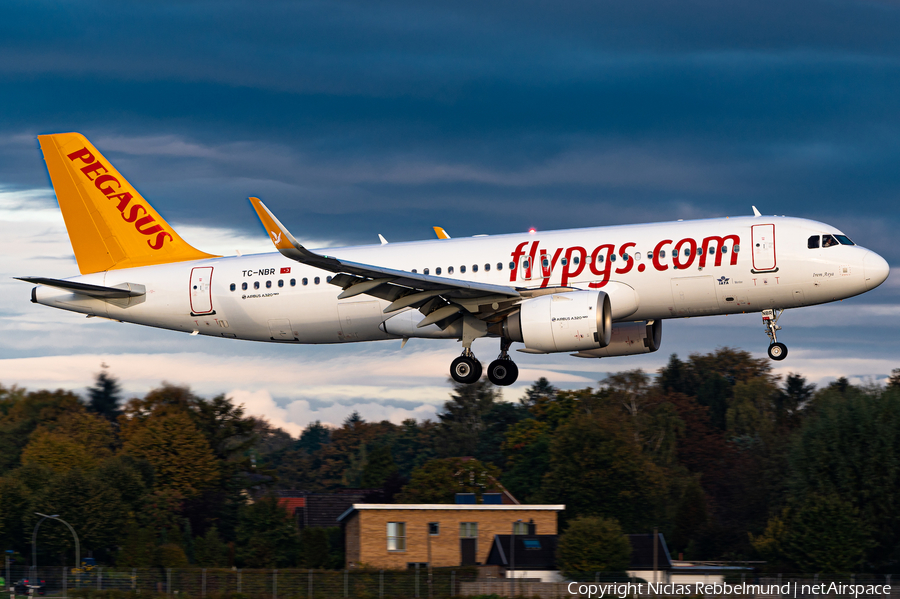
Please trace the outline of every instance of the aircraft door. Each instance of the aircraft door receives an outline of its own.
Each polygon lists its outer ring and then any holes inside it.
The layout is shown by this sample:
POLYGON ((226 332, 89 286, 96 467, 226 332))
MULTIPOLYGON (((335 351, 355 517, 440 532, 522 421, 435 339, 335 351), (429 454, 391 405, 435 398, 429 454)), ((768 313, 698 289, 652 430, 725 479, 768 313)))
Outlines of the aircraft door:
POLYGON ((213 271, 213 267, 196 267, 191 270, 190 285, 190 293, 191 315, 207 315, 215 313, 213 309, 211 293, 211 280, 213 271))
POLYGON ((751 228, 753 267, 753 271, 771 271, 776 269, 776 261, 775 238, 774 224, 765 224, 761 225, 753 225, 751 228))

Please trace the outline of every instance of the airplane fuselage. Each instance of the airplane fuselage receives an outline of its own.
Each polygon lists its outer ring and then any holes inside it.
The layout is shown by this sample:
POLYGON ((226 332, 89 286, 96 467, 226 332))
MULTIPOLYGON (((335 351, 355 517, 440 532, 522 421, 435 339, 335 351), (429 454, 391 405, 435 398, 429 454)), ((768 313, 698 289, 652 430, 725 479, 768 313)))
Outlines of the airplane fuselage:
MULTIPOLYGON (((455 279, 524 288, 557 287, 605 290, 610 296, 614 323, 792 308, 824 303, 857 295, 883 282, 886 262, 874 252, 855 245, 810 248, 809 237, 842 234, 832 226, 810 220, 782 217, 736 217, 727 218, 591 228, 327 249, 328 254, 340 259, 455 279)), ((103 300, 44 286, 35 287, 32 300, 45 305, 136 324, 212 336, 259 341, 314 344, 351 342, 416 337, 450 337, 456 335, 432 325, 416 328, 423 315, 415 308, 384 315, 387 301, 364 295, 338 300, 339 288, 328 283, 333 274, 272 253, 232 257, 222 257, 100 272, 68 280, 109 287, 130 283, 145 286, 143 297, 103 300)))

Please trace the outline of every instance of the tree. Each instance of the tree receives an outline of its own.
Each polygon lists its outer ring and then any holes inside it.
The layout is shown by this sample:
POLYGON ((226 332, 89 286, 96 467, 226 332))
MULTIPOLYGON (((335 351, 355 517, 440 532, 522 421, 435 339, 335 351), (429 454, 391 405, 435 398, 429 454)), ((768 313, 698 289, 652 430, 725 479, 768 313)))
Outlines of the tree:
POLYGON ((895 368, 897 369, 893 369, 887 383, 888 388, 900 388, 900 368, 895 368))
POLYGON ((557 551, 557 563, 564 576, 573 579, 598 572, 609 573, 622 573, 628 568, 631 558, 631 546, 617 520, 594 517, 581 517, 572 521, 559 539, 557 551))
POLYGON ((788 457, 788 493, 797 505, 804 505, 812 496, 833 496, 853 506, 876 543, 866 557, 876 567, 889 567, 899 557, 891 554, 900 544, 900 495, 896 494, 897 482, 900 478, 900 389, 890 388, 880 392, 849 387, 843 393, 836 389, 827 389, 820 393, 815 414, 804 421, 791 447, 788 457))
POLYGON ((196 565, 209 568, 219 568, 227 566, 228 556, 228 548, 225 542, 221 538, 218 530, 215 526, 211 526, 204 536, 196 538, 194 542, 194 549, 196 560, 196 565))
POLYGON ((95 377, 95 382, 93 386, 88 388, 88 410, 97 414, 111 422, 116 422, 122 411, 120 407, 121 395, 121 388, 117 379, 108 374, 108 367, 104 362, 101 366, 101 370, 95 377))
POLYGON ((115 562, 118 567, 147 568, 153 566, 156 560, 157 535, 152 529, 139 526, 136 522, 132 521, 127 528, 115 562))
POLYGON ((476 459, 448 458, 433 460, 413 471, 410 482, 397 499, 399 503, 454 503, 456 493, 475 493, 479 501, 483 493, 497 489, 497 478, 501 472, 495 466, 483 464, 476 459))
POLYGON ((666 490, 666 481, 663 471, 641 452, 641 447, 635 440, 631 422, 618 412, 610 410, 603 412, 573 418, 556 430, 550 445, 550 467, 543 480, 540 496, 545 503, 565 503, 569 517, 586 516, 598 516, 617 519, 627 530, 645 530, 662 519, 662 508, 666 490))
POLYGON ((494 404, 497 395, 494 386, 485 377, 472 384, 453 383, 453 392, 449 401, 445 402, 443 409, 438 415, 440 422, 439 434, 441 442, 437 449, 443 457, 456 457, 475 456, 480 437, 486 426, 484 417, 494 404))
POLYGON ((750 536, 753 546, 769 561, 790 566, 801 572, 850 573, 856 572, 865 559, 868 552, 874 545, 868 528, 859 516, 859 511, 851 504, 834 495, 811 495, 801 505, 785 507, 780 516, 770 519, 764 534, 757 537, 750 536))
POLYGON ((241 509, 237 533, 238 548, 237 557, 243 566, 249 568, 272 568, 293 566, 297 561, 299 545, 299 536, 293 516, 280 506, 275 496, 267 496, 241 509))
POLYGON ((363 469, 360 484, 362 488, 375 489, 380 489, 390 477, 398 472, 396 464, 391 453, 390 447, 385 445, 377 448, 369 455, 367 463, 363 469))
POLYGON ((206 439, 198 430, 187 413, 176 409, 159 409, 148 415, 140 422, 130 422, 122 431, 126 436, 123 448, 124 454, 145 460, 153 466, 157 488, 173 490, 186 499, 198 496, 202 491, 214 485, 219 479, 218 465, 206 439))

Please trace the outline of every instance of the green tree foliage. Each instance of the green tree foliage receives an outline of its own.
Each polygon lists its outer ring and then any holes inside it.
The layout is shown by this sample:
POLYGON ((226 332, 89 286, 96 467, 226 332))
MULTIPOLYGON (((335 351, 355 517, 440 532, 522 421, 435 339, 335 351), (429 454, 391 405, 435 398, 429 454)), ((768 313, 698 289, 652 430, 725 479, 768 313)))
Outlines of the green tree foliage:
POLYGON ((138 526, 136 522, 132 521, 124 532, 124 537, 116 559, 116 565, 121 567, 140 568, 148 568, 154 565, 156 561, 157 539, 158 535, 151 529, 138 526))
POLYGON ((197 565, 202 567, 215 568, 226 567, 228 562, 228 547, 219 534, 218 530, 215 526, 211 526, 204 536, 196 538, 194 542, 194 550, 197 565))
MULTIPOLYGON (((105 550, 117 545, 122 530, 126 528, 129 516, 129 509, 116 488, 95 473, 87 473, 78 469, 73 469, 53 477, 34 499, 34 511, 49 514, 58 514, 76 530, 83 550, 105 550)), ((59 551, 74 552, 74 543, 70 531, 60 523, 45 521, 41 529, 42 546, 59 551)), ((32 514, 26 518, 32 527, 38 517, 32 514)))
POLYGON ((789 490, 791 497, 801 504, 814 496, 832 496, 848 503, 858 510, 859 518, 871 532, 877 548, 867 556, 874 565, 885 566, 900 558, 893 549, 900 546, 900 495, 895 491, 900 477, 900 389, 893 387, 881 392, 869 392, 849 387, 843 392, 836 388, 826 390, 817 401, 816 413, 803 423, 789 454, 789 490))
POLYGON ((441 457, 471 457, 476 455, 480 437, 486 429, 485 415, 491 410, 498 395, 492 383, 485 377, 470 385, 453 382, 453 392, 449 401, 445 402, 443 410, 439 415, 441 444, 438 449, 441 457))
POLYGON ((618 519, 627 530, 645 530, 662 519, 663 502, 667 492, 665 473, 643 452, 640 444, 636 441, 633 425, 623 414, 611 411, 573 418, 556 430, 550 445, 550 467, 544 478, 541 493, 542 500, 548 503, 565 503, 568 517, 590 516, 611 517, 618 519))
POLYGON ((121 406, 121 387, 117 379, 108 373, 106 364, 102 364, 100 372, 96 375, 94 385, 88 389, 88 398, 87 407, 91 412, 95 413, 111 422, 115 422, 122 413, 121 406))
POLYGON ((300 565, 305 568, 316 569, 339 569, 344 566, 343 537, 343 532, 338 526, 328 528, 304 528, 301 532, 301 538, 300 565))
POLYGON ((299 536, 295 521, 289 513, 279 505, 275 497, 267 496, 241 509, 240 518, 237 530, 237 540, 239 544, 237 555, 238 562, 245 568, 271 568, 292 566, 297 562, 299 547, 299 536))
POLYGON ((811 495, 800 505, 785 508, 780 515, 771 519, 763 535, 750 539, 753 545, 768 561, 802 572, 847 573, 856 572, 863 563, 869 550, 874 547, 869 528, 859 516, 859 511, 850 503, 834 495, 811 495))
POLYGON ((369 455, 368 460, 361 474, 360 487, 370 489, 378 489, 383 487, 388 480, 390 478, 398 473, 398 469, 393 457, 389 446, 381 446, 376 449, 369 455))
POLYGON ((40 391, 25 393, 19 390, 3 392, 3 414, 0 418, 0 475, 18 465, 22 450, 29 441, 30 435, 40 425, 46 425, 56 421, 65 413, 82 409, 78 397, 73 393, 61 390, 53 392, 47 391, 40 391))
POLYGON ((497 480, 500 473, 499 469, 492 465, 483 464, 476 459, 447 458, 433 460, 414 470, 409 484, 405 486, 397 499, 398 503, 454 503, 456 493, 475 493, 479 502, 484 492, 498 491, 497 480))
POLYGON ((573 579, 597 572, 611 573, 616 572, 624 572, 630 564, 631 556, 631 546, 620 525, 615 519, 595 517, 580 517, 570 522, 564 533, 560 536, 557 551, 557 563, 564 576, 573 579))
POLYGON ((154 565, 160 568, 168 569, 169 568, 184 568, 188 567, 189 563, 188 559, 182 547, 174 543, 165 543, 155 548, 154 554, 154 565))

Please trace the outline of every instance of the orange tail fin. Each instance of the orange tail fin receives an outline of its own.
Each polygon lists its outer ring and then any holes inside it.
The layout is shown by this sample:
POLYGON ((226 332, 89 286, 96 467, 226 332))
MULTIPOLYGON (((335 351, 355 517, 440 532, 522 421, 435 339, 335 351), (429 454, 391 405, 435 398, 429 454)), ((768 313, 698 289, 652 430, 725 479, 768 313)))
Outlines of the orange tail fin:
POLYGON ((217 257, 198 250, 183 240, 174 230, 95 148, 84 136, 77 132, 39 136, 40 145, 63 216, 81 274, 117 269, 217 257))

